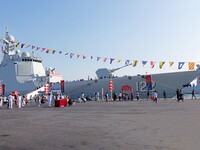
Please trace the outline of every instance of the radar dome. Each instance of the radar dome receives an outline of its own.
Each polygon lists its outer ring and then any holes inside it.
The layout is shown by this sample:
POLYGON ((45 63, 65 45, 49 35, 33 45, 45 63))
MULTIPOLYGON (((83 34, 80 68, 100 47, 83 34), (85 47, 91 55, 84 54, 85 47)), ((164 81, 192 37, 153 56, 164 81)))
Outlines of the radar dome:
POLYGON ((14 42, 15 38, 14 40, 14 36, 10 35, 9 36, 8 35, 6 39, 11 42, 14 42))
POLYGON ((16 54, 19 55, 21 53, 20 50, 16 50, 16 54))
POLYGON ((30 57, 30 53, 26 52, 23 52, 22 55, 23 59, 25 57, 30 57))

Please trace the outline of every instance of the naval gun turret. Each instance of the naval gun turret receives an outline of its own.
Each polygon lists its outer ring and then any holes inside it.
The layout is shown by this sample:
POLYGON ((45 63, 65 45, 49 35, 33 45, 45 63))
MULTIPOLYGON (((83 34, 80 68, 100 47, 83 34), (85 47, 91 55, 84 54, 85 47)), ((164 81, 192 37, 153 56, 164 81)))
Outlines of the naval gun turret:
POLYGON ((130 65, 126 65, 118 68, 113 69, 101 68, 96 71, 96 76, 97 74, 98 79, 107 78, 108 78, 112 77, 114 72, 121 69, 131 65, 133 64, 128 64, 130 65))

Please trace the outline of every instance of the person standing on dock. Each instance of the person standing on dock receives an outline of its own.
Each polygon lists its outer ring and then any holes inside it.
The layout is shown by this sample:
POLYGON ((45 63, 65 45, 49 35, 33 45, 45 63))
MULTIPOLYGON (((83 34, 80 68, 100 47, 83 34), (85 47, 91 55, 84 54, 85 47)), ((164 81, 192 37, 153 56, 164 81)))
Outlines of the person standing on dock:
POLYGON ((22 98, 20 94, 19 94, 17 98, 18 106, 18 108, 21 108, 22 104, 22 98))
POLYGON ((50 93, 48 93, 48 106, 51 107, 52 98, 52 94, 50 93))
POLYGON ((192 92, 192 96, 191 99, 195 98, 196 99, 195 93, 193 88, 192 92))
POLYGON ((149 100, 149 96, 150 96, 149 90, 148 89, 146 95, 147 93, 147 100, 149 100))
POLYGON ((152 100, 157 103, 158 96, 157 91, 154 91, 153 96, 154 99, 152 100))
POLYGON ((105 97, 105 101, 108 102, 108 98, 109 98, 108 92, 106 92, 105 97))
POLYGON ((180 100, 184 101, 183 93, 182 93, 181 89, 179 90, 178 88, 177 95, 177 100, 178 98, 177 102, 181 101, 180 100))
POLYGON ((139 99, 139 91, 136 92, 136 98, 138 102, 139 99))
POLYGON ((13 107, 13 99, 14 99, 11 93, 8 97, 8 105, 9 107, 7 108, 12 109, 13 107))
POLYGON ((166 99, 166 93, 164 89, 163 94, 163 98, 166 99))
POLYGON ((180 93, 179 95, 179 89, 176 90, 177 101, 179 101, 179 97, 180 93))

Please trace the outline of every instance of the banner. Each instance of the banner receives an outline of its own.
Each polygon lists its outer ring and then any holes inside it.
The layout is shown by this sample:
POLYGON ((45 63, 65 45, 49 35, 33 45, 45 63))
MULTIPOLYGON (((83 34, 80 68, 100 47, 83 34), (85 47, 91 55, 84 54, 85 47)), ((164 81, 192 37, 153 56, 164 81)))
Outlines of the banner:
POLYGON ((21 48, 24 48, 22 47, 26 44, 21 43, 21 48))
POLYGON ((118 59, 118 62, 121 62, 122 60, 123 59, 118 59))
POLYGON ((181 69, 183 66, 185 62, 179 62, 178 67, 178 69, 181 69))
POLYGON ((146 83, 148 90, 152 90, 152 79, 151 75, 146 75, 145 79, 146 77, 146 83))
POLYGON ((111 65, 114 60, 114 58, 110 58, 110 63, 111 65))
POLYGON ((169 62, 169 66, 171 67, 174 63, 175 62, 169 62))
POLYGON ((194 70, 195 62, 189 62, 188 65, 189 70, 194 70))
POLYGON ((106 62, 108 58, 104 58, 104 62, 106 62))
POLYGON ((84 59, 88 56, 83 55, 83 59, 84 59))
POLYGON ((143 66, 146 65, 147 61, 142 61, 143 66))
POLYGON ((61 80, 60 83, 61 89, 61 93, 64 93, 65 92, 64 87, 64 80, 61 80))
POLYGON ((133 60, 132 66, 135 67, 137 67, 135 66, 139 63, 138 62, 137 60, 133 60))
POLYGON ((126 60, 125 63, 126 67, 128 64, 129 66, 130 60, 126 60))
POLYGON ((97 61, 99 61, 101 57, 97 57, 97 61))
POLYGON ((26 48, 30 47, 30 45, 27 45, 26 48))
POLYGON ((166 62, 159 62, 159 68, 162 69, 162 68, 165 63, 166 62))
MULTIPOLYGON (((40 49, 41 52, 46 52, 48 54, 56 54, 56 50, 55 49, 51 50, 46 48, 42 48, 41 46, 37 46, 23 43, 19 42, 16 42, 10 41, 10 44, 13 44, 15 47, 26 48, 30 47, 31 50, 35 50, 38 51, 40 49)), ((182 69, 182 68, 184 65, 186 63, 188 64, 188 70, 194 70, 195 68, 195 64, 200 64, 200 62, 171 62, 167 62, 169 63, 169 67, 172 67, 174 63, 175 64, 178 64, 178 69, 182 69)), ((75 55, 78 58, 80 58, 81 55, 83 59, 86 59, 88 57, 85 55, 72 53, 68 53, 63 51, 59 51, 58 50, 59 54, 71 55, 68 57, 73 58, 75 55)), ((104 63, 105 62, 109 60, 111 65, 115 59, 117 63, 122 61, 122 59, 118 59, 111 57, 112 58, 104 57, 97 57, 97 61, 98 61, 102 58, 104 63)), ((132 65, 134 67, 136 67, 139 62, 138 60, 125 60, 125 66, 132 65)), ((162 69, 166 61, 159 61, 158 68, 162 69)), ((156 66, 156 61, 150 61, 150 67, 153 68, 156 66)), ((143 66, 144 67, 147 63, 149 61, 141 61, 143 66)), ((5 48, 3 47, 0 48, 2 49, 0 50, 5 51, 5 48)), ((92 59, 96 56, 93 56, 89 57, 92 59)))
POLYGON ((151 68, 154 68, 155 64, 155 62, 154 61, 150 61, 151 68))
POLYGON ((74 53, 70 53, 70 57, 71 59, 74 55, 74 53))
POLYGON ((5 95, 5 84, 2 84, 2 95, 5 95))

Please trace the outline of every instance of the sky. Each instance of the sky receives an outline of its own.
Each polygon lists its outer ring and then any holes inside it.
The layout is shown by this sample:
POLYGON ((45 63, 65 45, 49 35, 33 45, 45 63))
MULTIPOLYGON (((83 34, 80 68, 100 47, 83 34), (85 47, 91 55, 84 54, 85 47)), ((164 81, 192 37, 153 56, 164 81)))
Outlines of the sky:
POLYGON ((200 0, 107 0, 16 0, 0 0, 1 7, 0 12, 0 37, 5 36, 5 27, 7 26, 11 35, 14 35, 16 41, 23 43, 26 45, 30 44, 35 46, 52 50, 56 50, 55 54, 50 53, 48 54, 44 51, 27 48, 17 48, 21 51, 34 52, 35 55, 42 58, 44 67, 54 67, 56 72, 62 74, 63 79, 70 81, 72 80, 94 78, 96 77, 95 71, 100 68, 105 68, 112 69, 124 66, 126 60, 138 60, 138 65, 134 67, 128 66, 115 72, 114 75, 118 76, 169 72, 182 71, 188 70, 188 62, 195 62, 197 65, 200 61, 199 49, 200 49, 200 0), (178 62, 185 62, 184 66, 179 70, 178 67, 178 62), (158 68, 160 60, 165 62, 162 69, 158 68), (154 68, 151 68, 150 61, 156 62, 154 68), (116 59, 110 65, 110 58, 116 59), (173 66, 169 66, 168 62, 174 62, 173 66), (70 59, 70 53, 74 53, 74 56, 70 59), (144 67, 142 61, 148 61, 144 67), (83 55, 87 56, 84 60, 82 57, 83 55), (109 58, 105 63, 104 58, 109 58), (119 63, 117 59, 123 59, 119 63), (101 57, 98 62, 97 57, 101 57), (61 55, 58 51, 62 51, 61 55), (66 51, 69 55, 65 55, 66 51), (80 55, 79 59, 76 55, 80 55))

